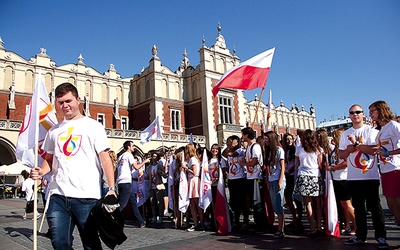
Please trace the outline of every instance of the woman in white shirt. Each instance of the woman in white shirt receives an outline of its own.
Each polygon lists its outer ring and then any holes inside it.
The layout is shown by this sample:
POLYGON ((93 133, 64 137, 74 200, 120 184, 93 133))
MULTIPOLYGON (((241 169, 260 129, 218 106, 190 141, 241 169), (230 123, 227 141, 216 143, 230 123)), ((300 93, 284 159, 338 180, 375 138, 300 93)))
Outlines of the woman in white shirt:
POLYGON ((383 101, 376 101, 369 106, 369 114, 374 122, 375 122, 379 131, 376 139, 377 143, 376 147, 374 148, 375 152, 378 156, 382 183, 382 190, 383 194, 386 198, 389 207, 397 221, 397 224, 400 225, 400 149, 400 124, 396 121, 393 120, 394 116, 390 109, 389 105, 383 101))
POLYGON ((298 169, 298 175, 294 190, 294 194, 300 194, 303 198, 310 227, 310 236, 315 236, 318 234, 322 234, 322 229, 321 220, 322 216, 321 201, 318 197, 323 194, 323 188, 320 170, 322 167, 323 150, 319 146, 314 132, 307 128, 302 135, 301 140, 301 145, 296 150, 296 162, 298 169), (315 209, 313 210, 312 204, 315 204, 315 209), (316 220, 316 225, 315 227, 314 216, 316 220))

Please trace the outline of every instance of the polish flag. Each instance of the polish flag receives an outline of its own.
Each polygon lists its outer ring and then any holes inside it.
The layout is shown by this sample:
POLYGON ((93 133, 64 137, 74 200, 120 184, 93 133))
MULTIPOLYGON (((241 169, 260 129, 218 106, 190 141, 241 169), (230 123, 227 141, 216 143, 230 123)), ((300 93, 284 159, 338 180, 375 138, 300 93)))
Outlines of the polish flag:
POLYGON ((326 234, 331 236, 340 237, 340 231, 338 219, 338 214, 334 189, 333 186, 332 174, 330 171, 326 171, 326 183, 325 204, 326 204, 325 209, 325 220, 326 234))
POLYGON ((199 207, 203 209, 205 211, 212 201, 211 180, 211 178, 209 172, 208 159, 206 151, 206 149, 204 149, 202 162, 201 175, 200 189, 199 200, 199 207))
POLYGON ((216 221, 217 219, 218 225, 218 234, 225 235, 227 235, 230 231, 231 233, 231 225, 230 220, 227 203, 226 197, 224 180, 222 170, 223 169, 219 168, 219 176, 217 188, 216 198, 215 211, 214 210, 215 216, 216 221))
POLYGON ((248 60, 239 64, 226 72, 212 89, 213 96, 215 97, 221 88, 227 88, 249 90, 254 89, 260 87, 265 88, 266 83, 272 62, 273 56, 276 48, 272 48, 251 58, 248 60))

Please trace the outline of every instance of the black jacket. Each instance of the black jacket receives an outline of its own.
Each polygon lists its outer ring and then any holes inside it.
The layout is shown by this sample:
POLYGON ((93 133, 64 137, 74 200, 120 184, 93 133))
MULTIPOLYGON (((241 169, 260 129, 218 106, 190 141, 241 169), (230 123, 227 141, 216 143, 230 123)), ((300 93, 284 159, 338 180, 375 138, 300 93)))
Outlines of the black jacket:
POLYGON ((108 213, 102 206, 102 204, 118 204, 118 199, 113 195, 108 195, 108 196, 99 200, 96 204, 91 211, 89 219, 93 221, 93 223, 97 230, 103 243, 110 248, 113 249, 118 245, 122 244, 127 238, 123 231, 124 225, 124 221, 122 213, 118 208, 112 213, 108 213))

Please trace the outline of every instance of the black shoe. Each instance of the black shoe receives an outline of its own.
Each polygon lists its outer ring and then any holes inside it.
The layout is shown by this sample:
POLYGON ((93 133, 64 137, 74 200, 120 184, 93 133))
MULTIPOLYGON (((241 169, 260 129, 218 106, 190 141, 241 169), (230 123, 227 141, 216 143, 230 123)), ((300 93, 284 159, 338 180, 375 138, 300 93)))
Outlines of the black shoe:
POLYGON ((46 237, 50 239, 52 238, 51 232, 49 231, 48 231, 43 235, 46 237))
POLYGON ((389 245, 388 244, 384 238, 379 238, 377 239, 378 245, 378 249, 389 249, 389 245))
POLYGON ((354 236, 352 237, 348 240, 344 241, 344 244, 348 245, 361 244, 362 244, 366 243, 366 240, 362 240, 358 238, 358 237, 354 235, 354 236))

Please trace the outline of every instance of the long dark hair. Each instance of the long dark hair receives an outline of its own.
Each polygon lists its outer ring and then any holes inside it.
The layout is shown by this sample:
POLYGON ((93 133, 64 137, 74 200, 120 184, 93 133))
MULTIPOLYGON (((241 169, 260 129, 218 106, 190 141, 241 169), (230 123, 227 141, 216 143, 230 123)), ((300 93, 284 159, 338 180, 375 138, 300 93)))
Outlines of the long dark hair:
POLYGON ((320 148, 314 132, 312 130, 308 129, 304 131, 301 137, 301 140, 302 146, 307 153, 320 152, 320 148))
POLYGON ((264 133, 264 136, 268 138, 268 144, 269 145, 265 144, 265 148, 266 154, 265 161, 267 166, 274 166, 276 163, 276 153, 278 146, 281 146, 279 142, 279 141, 278 137, 276 133, 272 131, 269 131, 264 133))

